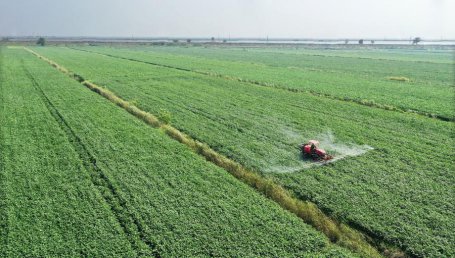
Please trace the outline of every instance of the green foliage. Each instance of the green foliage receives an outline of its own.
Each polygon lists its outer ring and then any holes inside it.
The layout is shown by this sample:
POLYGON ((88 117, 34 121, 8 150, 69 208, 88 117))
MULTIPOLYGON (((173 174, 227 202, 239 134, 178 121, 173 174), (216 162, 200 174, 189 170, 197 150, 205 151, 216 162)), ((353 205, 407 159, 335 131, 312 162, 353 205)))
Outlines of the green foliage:
POLYGON ((410 80, 409 78, 401 76, 401 77, 396 76, 392 76, 387 78, 390 80, 405 82, 409 82, 410 80))
MULTIPOLYGON (((445 78, 452 74, 446 71, 449 66, 445 61, 416 62, 421 56, 398 55, 404 62, 385 60, 329 56, 305 56, 317 67, 335 72, 298 71, 312 74, 309 80, 315 91, 344 95, 348 101, 337 100, 324 95, 317 96, 299 91, 295 92, 231 80, 227 77, 246 77, 249 73, 252 79, 274 83, 278 80, 286 80, 286 85, 297 84, 300 75, 287 70, 297 53, 286 54, 265 53, 261 49, 254 53, 242 52, 247 57, 262 61, 264 65, 247 65, 243 61, 238 64, 216 59, 232 56, 240 59, 235 48, 220 50, 213 58, 191 58, 153 52, 106 49, 99 48, 95 51, 152 62, 161 62, 160 66, 66 49, 47 48, 39 51, 48 57, 110 89, 125 98, 139 100, 143 109, 156 115, 163 107, 173 114, 173 126, 183 131, 250 169, 259 171, 303 199, 310 199, 337 217, 401 247, 410 253, 419 256, 453 256, 455 237, 451 227, 454 215, 446 211, 455 209, 450 185, 454 185, 455 152, 452 123, 401 112, 397 107, 415 107, 422 110, 436 110, 449 116, 453 116, 453 109, 447 100, 453 96, 446 86, 445 78), (369 144, 375 149, 362 156, 338 161, 329 165, 307 169, 305 161, 299 160, 296 146, 305 140, 318 137, 329 129, 341 143, 369 144), (164 67, 170 63, 202 70, 223 69, 224 76, 211 76, 164 67), (397 87, 396 82, 384 80, 392 67, 396 73, 412 77, 414 82, 397 87), (431 80, 432 84, 417 84, 416 80, 431 80), (380 81, 370 85, 364 77, 380 81), (271 57, 277 62, 275 68, 270 65, 271 57), (363 105, 353 103, 350 99, 358 99, 363 105), (380 105, 384 109, 370 108, 380 105)), ((203 50, 187 48, 201 55, 203 50)), ((175 52, 184 50, 172 48, 175 52)))
POLYGON ((312 91, 322 94, 327 94, 340 99, 346 97, 352 99, 366 99, 385 105, 393 106, 405 110, 411 109, 427 113, 437 114, 449 118, 454 116, 453 101, 455 94, 453 90, 453 55, 451 50, 424 50, 420 51, 412 50, 378 50, 374 51, 350 50, 321 50, 307 49, 299 50, 260 48, 244 51, 239 48, 212 48, 150 47, 142 48, 116 49, 115 53, 108 49, 102 48, 95 49, 95 51, 157 64, 236 78, 245 81, 258 82, 262 85, 271 84, 276 87, 294 90, 312 91), (396 82, 383 80, 389 76, 391 71, 400 73, 403 77, 412 78, 412 82, 403 87, 397 87, 396 82))
POLYGON ((165 124, 170 124, 172 119, 172 115, 171 114, 168 110, 164 109, 160 109, 158 112, 158 116, 157 116, 159 120, 165 124))
POLYGON ((46 42, 45 38, 41 37, 37 40, 36 44, 41 46, 45 46, 46 42))
MULTIPOLYGON (((87 81, 77 80, 93 91, 103 96, 153 127, 159 128, 172 138, 186 145, 195 152, 205 157, 205 159, 228 171, 237 178, 259 191, 269 198, 277 202, 280 206, 293 213, 329 237, 331 241, 356 252, 364 256, 373 257, 380 257, 379 253, 364 239, 360 233, 356 232, 342 224, 337 223, 318 209, 314 204, 300 201, 291 196, 286 190, 272 181, 244 168, 239 164, 216 152, 208 146, 193 139, 167 124, 160 123, 156 117, 139 109, 132 103, 123 100, 110 91, 87 81)), ((42 59, 46 59, 48 63, 54 66, 55 62, 45 58, 33 51, 28 50, 42 59)), ((83 78, 79 75, 65 73, 74 78, 83 78)), ((62 66, 56 66, 57 68, 62 66)))
POLYGON ((0 257, 75 257, 83 254, 90 257, 110 256, 115 257, 137 257, 136 252, 132 248, 119 223, 104 200, 99 188, 93 184, 90 172, 83 165, 77 153, 44 102, 42 96, 36 88, 19 61, 22 56, 14 53, 27 53, 22 50, 0 51, 0 60, 5 55, 4 62, 0 61, 0 205, 0 257))
POLYGON ((136 99, 132 99, 134 100, 130 100, 129 103, 134 106, 138 106, 138 100, 136 99))
MULTIPOLYGON (((2 136, 12 132, 29 136, 21 138, 15 135, 0 143, 8 152, 22 157, 20 164, 7 155, 8 167, 7 187, 8 214, 17 214, 6 240, 0 233, 0 243, 8 242, 6 248, 11 256, 105 256, 124 257, 129 255, 146 256, 188 257, 197 256, 275 256, 280 257, 353 256, 346 251, 332 246, 323 235, 260 194, 157 130, 149 127, 140 120, 88 90, 82 85, 30 54, 22 50, 8 50, 8 61, 12 67, 8 80, 24 78, 16 84, 0 84, 2 90, 15 91, 7 95, 11 108, 0 113, 2 136), (95 205, 91 210, 77 204, 82 201, 95 205), (23 67, 30 72, 29 78, 24 76, 19 60, 23 60, 23 67), (56 142, 66 147, 56 153, 56 142), (150 251, 139 247, 136 240, 149 247, 150 251), (113 230, 117 230, 116 235, 109 235, 113 230), (59 177, 69 178, 62 182, 59 177), (98 198, 89 202, 91 196, 98 198), (45 197, 52 198, 44 203, 45 197), (67 242, 58 237, 72 240, 67 242), (47 195, 56 192, 61 195, 47 195), (86 198, 84 188, 88 188, 86 198), (13 113, 17 116, 4 116, 13 113)), ((83 79, 82 84, 102 95, 141 119, 154 119, 133 105, 116 97, 113 93, 83 79)), ((77 78, 91 78, 81 74, 77 78)), ((71 77, 76 78, 75 74, 67 72, 71 77)))

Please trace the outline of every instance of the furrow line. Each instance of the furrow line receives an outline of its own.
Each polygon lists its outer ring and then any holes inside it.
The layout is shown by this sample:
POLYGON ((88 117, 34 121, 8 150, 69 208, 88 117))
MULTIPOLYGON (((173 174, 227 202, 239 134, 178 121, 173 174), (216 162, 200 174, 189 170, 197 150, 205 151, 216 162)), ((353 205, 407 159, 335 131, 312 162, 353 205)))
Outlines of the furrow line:
MULTIPOLYGON (((422 60, 404 60, 394 59, 380 58, 370 57, 352 56, 332 55, 317 54, 305 53, 300 53, 297 55, 311 56, 320 57, 324 57, 332 58, 330 57, 341 58, 351 59, 372 60, 386 61, 397 62, 403 62, 407 63, 412 62, 420 63, 437 64, 447 64, 443 62, 426 61, 422 60)), ((294 55, 291 53, 285 53, 279 52, 283 54, 294 55)), ((269 51, 266 53, 273 53, 271 54, 275 53, 269 51)))
POLYGON ((317 97, 321 97, 341 101, 348 102, 389 111, 404 113, 415 114, 422 116, 447 122, 455 122, 455 117, 449 117, 418 110, 401 108, 396 106, 377 103, 375 101, 348 97, 340 97, 325 93, 319 92, 312 90, 299 89, 267 82, 247 79, 225 75, 217 73, 201 71, 178 67, 140 60, 132 58, 129 58, 82 49, 74 48, 69 47, 71 49, 84 52, 92 53, 104 56, 136 62, 182 71, 195 73, 208 76, 246 83, 264 87, 279 89, 295 93, 303 93, 312 95, 317 97))
POLYGON ((3 117, 5 114, 4 110, 4 106, 3 85, 4 85, 3 78, 3 63, 2 48, 0 45, 0 257, 6 257, 8 243, 9 227, 8 208, 7 181, 5 167, 5 159, 4 159, 6 147, 4 146, 3 131, 2 127, 3 123, 3 117))
POLYGON ((346 224, 340 222, 326 214, 311 201, 298 199, 294 195, 271 179, 263 177, 257 172, 248 169, 240 164, 217 152, 208 145, 202 142, 196 140, 170 125, 162 122, 154 115, 140 109, 133 104, 119 97, 109 90, 86 80, 81 76, 69 71, 63 67, 30 49, 24 48, 27 51, 44 60, 61 71, 67 71, 65 74, 79 82, 86 87, 102 96, 152 127, 160 130, 171 138, 187 146, 194 152, 200 155, 210 162, 225 170, 242 182, 255 189, 268 198, 274 201, 284 209, 294 214, 326 235, 331 242, 359 254, 363 257, 379 257, 383 256, 392 257, 408 257, 406 253, 391 243, 387 243, 384 239, 378 239, 366 232, 362 232, 353 228, 346 224))
POLYGON ((127 202, 121 197, 117 188, 108 178, 95 157, 90 151, 77 134, 73 130, 58 110, 52 103, 33 76, 23 64, 23 68, 48 110, 59 126, 66 135, 73 148, 78 154, 83 166, 90 174, 91 181, 110 208, 115 217, 128 239, 132 246, 137 252, 138 256, 151 257, 160 257, 155 245, 146 238, 142 225, 138 218, 133 214, 127 205, 127 202))

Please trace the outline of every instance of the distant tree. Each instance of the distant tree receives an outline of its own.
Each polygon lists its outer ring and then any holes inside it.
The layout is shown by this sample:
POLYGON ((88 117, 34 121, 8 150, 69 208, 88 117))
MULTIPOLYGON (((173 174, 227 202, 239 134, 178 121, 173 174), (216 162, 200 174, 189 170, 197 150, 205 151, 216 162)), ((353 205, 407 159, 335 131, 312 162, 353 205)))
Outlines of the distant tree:
POLYGON ((412 42, 413 45, 417 45, 420 41, 421 43, 421 38, 419 37, 415 37, 412 42))
POLYGON ((45 38, 41 37, 37 40, 36 44, 42 46, 43 46, 47 43, 46 42, 45 38))
POLYGON ((357 42, 361 45, 365 42, 363 41, 365 40, 361 39, 357 42))
POLYGON ((348 44, 349 42, 349 40, 347 38, 345 41, 345 44, 348 44))
POLYGON ((179 40, 177 39, 173 39, 173 43, 179 43, 179 40))
POLYGON ((373 40, 371 40, 371 44, 374 44, 376 42, 373 40))
POLYGON ((187 43, 191 43, 191 39, 187 39, 186 43, 187 41, 187 43))
POLYGON ((227 40, 225 39, 224 38, 223 43, 227 43, 227 40))
POLYGON ((215 41, 215 37, 212 37, 211 40, 213 43, 215 41))

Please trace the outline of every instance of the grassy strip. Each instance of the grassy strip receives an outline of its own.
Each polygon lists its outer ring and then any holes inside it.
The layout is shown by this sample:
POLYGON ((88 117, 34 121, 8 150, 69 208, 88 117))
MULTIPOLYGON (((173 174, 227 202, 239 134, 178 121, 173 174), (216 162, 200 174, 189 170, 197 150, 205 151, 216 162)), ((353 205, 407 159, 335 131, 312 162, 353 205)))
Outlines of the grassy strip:
POLYGON ((325 234, 332 242, 367 257, 381 257, 380 253, 374 246, 381 250, 384 255, 396 257, 406 256, 403 252, 395 248, 389 248, 383 243, 365 235, 359 231, 352 228, 331 218, 322 212, 314 203, 297 199, 290 193, 272 180, 265 178, 257 173, 247 169, 238 163, 218 153, 205 144, 195 140, 170 125, 161 122, 158 118, 151 114, 140 109, 129 102, 122 99, 107 89, 86 80, 80 76, 71 72, 52 61, 29 49, 25 49, 38 57, 46 61, 59 70, 78 81, 91 90, 101 95, 151 126, 159 129, 172 138, 181 143, 186 145, 195 152, 205 157, 205 159, 224 169, 243 182, 256 189, 263 194, 276 202, 285 209, 295 214, 306 222, 325 234))
MULTIPOLYGON (((248 83, 260 86, 275 88, 292 92, 305 93, 320 97, 349 102, 390 111, 405 113, 411 113, 444 121, 451 122, 455 122, 455 117, 450 117, 418 110, 401 108, 396 106, 378 103, 372 100, 347 97, 339 97, 329 94, 319 92, 312 90, 308 90, 298 89, 272 83, 235 77, 212 72, 207 72, 178 67, 145 61, 108 54, 82 49, 73 48, 69 48, 74 50, 86 52, 130 61, 148 64, 181 71, 189 72, 193 72, 198 74, 236 81, 244 83, 248 83)), ((388 77, 389 80, 407 82, 410 80, 405 77, 388 77)), ((54 61, 49 62, 54 66, 54 61)))
POLYGON ((410 80, 410 79, 406 77, 402 77, 392 76, 391 77, 387 77, 387 79, 395 81, 405 82, 409 82, 410 80))
POLYGON ((38 84, 34 78, 26 68, 23 68, 30 79, 34 87, 37 91, 45 104, 49 112, 59 125, 78 154, 84 166, 90 173, 92 182, 99 191, 101 195, 109 205, 113 213, 117 219, 123 230, 126 234, 131 244, 140 256, 155 257, 160 257, 159 253, 157 253, 155 245, 146 239, 142 230, 141 224, 134 214, 131 214, 126 206, 126 201, 118 194, 117 187, 116 188, 105 175, 101 168, 97 164, 96 159, 90 152, 81 140, 71 128, 60 113, 54 106, 38 84))

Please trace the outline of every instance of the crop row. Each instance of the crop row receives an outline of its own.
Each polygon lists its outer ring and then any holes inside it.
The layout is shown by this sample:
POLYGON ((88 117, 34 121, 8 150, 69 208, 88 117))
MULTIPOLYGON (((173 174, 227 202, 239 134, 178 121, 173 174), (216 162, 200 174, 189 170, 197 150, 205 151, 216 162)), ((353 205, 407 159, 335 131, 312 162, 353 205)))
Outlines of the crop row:
POLYGON ((103 171, 105 177, 115 188, 119 199, 123 200, 129 212, 137 217, 142 239, 154 244, 160 256, 193 256, 197 255, 232 256, 246 255, 257 256, 311 256, 317 253, 323 255, 348 255, 345 251, 332 247, 325 237, 274 203, 266 199, 222 170, 205 161, 180 144, 171 140, 160 131, 152 129, 148 126, 54 69, 27 52, 14 52, 14 56, 23 56, 25 65, 45 94, 96 161, 96 166, 103 171))
MULTIPOLYGON (((166 64, 154 63, 147 61, 140 61, 142 60, 126 57, 122 57, 110 54, 104 54, 88 50, 81 50, 88 52, 131 61, 140 62, 157 66, 195 73, 222 78, 227 80, 231 80, 263 86, 287 90, 291 92, 300 92, 309 93, 313 95, 323 97, 355 103, 371 107, 380 108, 386 110, 412 113, 439 119, 445 121, 455 121, 455 117, 435 114, 426 111, 407 109, 407 108, 378 103, 371 100, 346 97, 342 97, 326 93, 322 93, 317 90, 300 89, 267 82, 241 78, 205 71, 192 70, 189 68, 183 68, 166 64)), ((409 82, 409 78, 405 77, 386 77, 390 80, 394 81, 409 82)), ((73 49, 80 50, 75 48, 73 49)))
POLYGON ((412 62, 402 62, 383 60, 369 60, 334 57, 305 56, 259 53, 241 55, 235 53, 240 51, 222 52, 211 58, 201 58, 190 54, 182 55, 171 54, 164 52, 155 52, 155 48, 133 51, 126 49, 117 49, 113 52, 107 48, 85 48, 84 50, 94 51, 142 61, 224 76, 290 90, 308 91, 376 106, 382 106, 388 109, 408 110, 442 116, 447 119, 453 118, 455 114, 452 103, 454 95, 452 82, 454 75, 450 64, 439 64, 412 62), (394 77, 403 77, 409 80, 404 82, 389 80, 394 77))
POLYGON ((453 216, 453 190, 450 186, 455 180, 451 172, 454 168, 453 124, 412 115, 382 111, 344 102, 315 97, 304 93, 292 93, 163 68, 65 49, 37 49, 36 50, 66 67, 99 84, 106 86, 124 99, 135 100, 142 109, 157 114, 164 108, 171 113, 173 125, 193 137, 208 144, 216 150, 250 168, 258 170, 294 192, 300 198, 314 201, 336 216, 379 237, 403 246, 409 253, 421 256, 451 255, 454 236, 450 226, 453 216), (324 137, 328 131, 336 136, 336 141, 343 143, 367 144, 375 148, 362 156, 338 161, 328 166, 303 169, 307 163, 298 159, 297 145, 303 141, 311 138, 324 137), (281 173, 300 170, 304 171, 293 173, 281 173))
MULTIPOLYGON (((267 65, 275 67, 302 68, 317 70, 321 70, 326 72, 347 73, 360 76, 368 76, 378 79, 389 75, 393 71, 418 81, 436 82, 447 84, 450 77, 450 64, 454 64, 453 55, 453 48, 442 51, 433 51, 425 49, 411 51, 402 49, 390 49, 386 51, 381 49, 355 50, 344 51, 339 49, 300 49, 296 50, 287 48, 249 48, 245 49, 233 47, 232 48, 194 47, 190 48, 172 47, 125 47, 116 49, 130 50, 134 52, 147 52, 169 54, 181 57, 193 57, 211 60, 221 60, 262 65, 267 65)), ((86 47, 85 49, 96 49, 96 47, 86 47)))
POLYGON ((224 169, 240 180, 276 202, 282 207, 296 215, 326 235, 333 242, 354 251, 359 254, 370 257, 379 256, 378 250, 375 247, 384 251, 386 247, 388 253, 398 253, 402 251, 395 249, 391 251, 390 246, 384 246, 384 243, 375 241, 374 248, 367 240, 372 240, 363 234, 327 216, 311 202, 298 200, 280 186, 269 179, 263 177, 215 151, 205 144, 195 140, 168 124, 168 121, 160 121, 159 118, 136 107, 134 103, 123 100, 107 89, 85 80, 82 76, 73 73, 53 61, 46 58, 27 48, 26 50, 55 67, 71 78, 73 78, 88 88, 104 97, 154 128, 158 128, 170 137, 185 145, 198 154, 202 156, 207 160, 224 169))
POLYGON ((1 190, 1 214, 0 257, 42 257, 46 256, 63 257, 88 256, 92 257, 111 256, 134 257, 136 254, 117 220, 91 180, 89 173, 81 163, 78 155, 51 114, 16 56, 7 51, 0 58, 2 59, 0 89, 0 110, 1 190))
MULTIPOLYGON (((274 47, 270 48, 251 48, 247 50, 252 52, 284 54, 299 55, 305 55, 327 57, 337 57, 348 58, 367 59, 387 61, 416 62, 431 63, 451 64, 454 62, 452 55, 453 47, 431 48, 433 47, 417 47, 411 48, 406 46, 393 48, 387 47, 368 47, 364 48, 356 46, 338 47, 315 46, 311 47, 301 47, 295 48, 291 47, 285 48, 278 48, 274 47)), ((193 52, 199 55, 206 54, 211 51, 201 51, 201 48, 192 48, 193 52)), ((171 49, 171 51, 178 51, 185 52, 185 49, 179 48, 171 49)))

